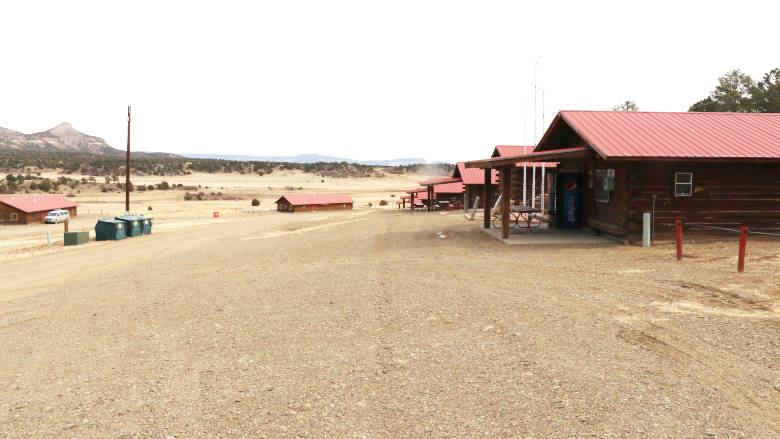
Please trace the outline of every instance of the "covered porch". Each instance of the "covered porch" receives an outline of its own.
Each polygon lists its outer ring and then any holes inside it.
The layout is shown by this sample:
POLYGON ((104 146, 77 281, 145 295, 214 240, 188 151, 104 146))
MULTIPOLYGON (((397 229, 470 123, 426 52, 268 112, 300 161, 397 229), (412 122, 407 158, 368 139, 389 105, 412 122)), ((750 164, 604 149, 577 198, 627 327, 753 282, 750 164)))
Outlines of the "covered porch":
POLYGON ((606 237, 594 234, 590 231, 579 229, 569 229, 545 228, 536 232, 526 233, 510 233, 508 237, 504 238, 500 229, 492 227, 481 230, 486 234, 508 245, 531 246, 600 246, 617 245, 621 242, 606 237))
POLYGON ((541 167, 542 179, 543 184, 540 185, 540 204, 538 209, 535 205, 535 197, 531 198, 530 206, 526 205, 519 206, 519 200, 512 200, 512 172, 518 162, 559 162, 562 157, 571 158, 583 158, 593 153, 586 148, 569 148, 564 150, 537 152, 511 157, 502 157, 466 162, 466 168, 477 168, 483 170, 485 183, 489 183, 492 170, 497 170, 499 177, 499 191, 500 205, 496 207, 499 215, 493 218, 492 209, 494 201, 488 191, 484 191, 483 220, 483 229, 489 230, 498 223, 500 230, 500 238, 507 241, 510 237, 513 223, 517 225, 517 212, 523 212, 519 214, 530 223, 535 220, 541 223, 536 225, 537 230, 523 234, 529 236, 533 233, 549 233, 556 230, 556 216, 550 212, 557 213, 554 204, 558 202, 558 196, 559 189, 556 184, 548 185, 545 176, 545 166, 541 167), (545 200, 545 192, 546 188, 554 198, 553 205, 545 200))

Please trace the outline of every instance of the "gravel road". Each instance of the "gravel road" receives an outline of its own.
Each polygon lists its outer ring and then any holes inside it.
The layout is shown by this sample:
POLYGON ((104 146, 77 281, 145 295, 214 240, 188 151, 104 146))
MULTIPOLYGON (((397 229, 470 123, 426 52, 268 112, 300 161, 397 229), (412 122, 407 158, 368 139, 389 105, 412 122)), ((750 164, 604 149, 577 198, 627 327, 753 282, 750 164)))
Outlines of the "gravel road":
POLYGON ((674 261, 673 247, 539 248, 508 247, 482 233, 462 216, 386 211, 363 211, 328 214, 270 214, 108 243, 101 243, 0 263, 0 437, 169 438, 247 437, 432 438, 471 437, 519 438, 534 437, 770 438, 779 436, 780 376, 778 372, 780 243, 750 240, 746 274, 736 275, 735 242, 689 245, 683 262, 674 261))

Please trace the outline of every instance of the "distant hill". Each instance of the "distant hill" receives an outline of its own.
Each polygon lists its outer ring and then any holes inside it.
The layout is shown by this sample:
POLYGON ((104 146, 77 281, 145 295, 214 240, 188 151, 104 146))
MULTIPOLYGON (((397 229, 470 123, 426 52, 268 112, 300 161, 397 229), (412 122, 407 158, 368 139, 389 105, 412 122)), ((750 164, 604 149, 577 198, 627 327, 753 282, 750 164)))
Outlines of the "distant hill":
POLYGON ((387 160, 363 160, 363 161, 347 158, 328 156, 313 154, 304 154, 292 156, 261 156, 245 155, 213 154, 181 153, 180 155, 191 158, 243 161, 289 162, 294 163, 340 162, 358 164, 380 166, 397 166, 417 164, 423 164, 427 161, 423 158, 399 158, 387 160))
POLYGON ((0 149, 5 150, 32 152, 75 152, 110 155, 121 155, 123 151, 113 148, 102 138, 85 134, 77 130, 70 123, 64 122, 51 129, 38 133, 26 134, 5 128, 0 127, 0 149))
MULTIPOLYGON (((64 122, 51 129, 38 133, 26 134, 6 128, 0 127, 0 151, 23 152, 35 153, 44 152, 86 153, 113 156, 124 156, 125 151, 111 147, 105 140, 99 137, 85 134, 77 130, 70 123, 64 122)), ((177 154, 152 152, 132 152, 133 157, 162 158, 179 158, 177 154)))

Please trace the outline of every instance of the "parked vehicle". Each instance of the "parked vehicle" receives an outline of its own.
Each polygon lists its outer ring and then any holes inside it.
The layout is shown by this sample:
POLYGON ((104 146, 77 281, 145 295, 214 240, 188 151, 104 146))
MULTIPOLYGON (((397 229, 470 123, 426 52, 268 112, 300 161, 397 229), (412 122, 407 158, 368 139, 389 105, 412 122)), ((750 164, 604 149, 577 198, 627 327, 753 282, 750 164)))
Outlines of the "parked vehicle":
POLYGON ((64 221, 69 218, 69 211, 65 210, 57 209, 59 210, 54 210, 50 212, 45 216, 44 221, 46 223, 53 223, 51 224, 58 223, 64 221))

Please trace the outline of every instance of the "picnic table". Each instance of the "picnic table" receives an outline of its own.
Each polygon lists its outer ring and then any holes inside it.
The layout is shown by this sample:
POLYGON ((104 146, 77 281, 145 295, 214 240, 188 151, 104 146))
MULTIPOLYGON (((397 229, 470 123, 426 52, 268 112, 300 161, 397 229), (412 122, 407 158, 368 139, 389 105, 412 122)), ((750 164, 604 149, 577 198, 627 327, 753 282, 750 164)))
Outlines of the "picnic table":
MULTIPOLYGON (((531 229, 540 227, 543 221, 543 218, 537 214, 541 213, 540 209, 534 207, 522 205, 511 205, 509 214, 510 227, 526 232, 531 231, 531 229)), ((493 219, 493 225, 496 229, 501 227, 501 221, 500 212, 497 211, 497 215, 493 219)))

